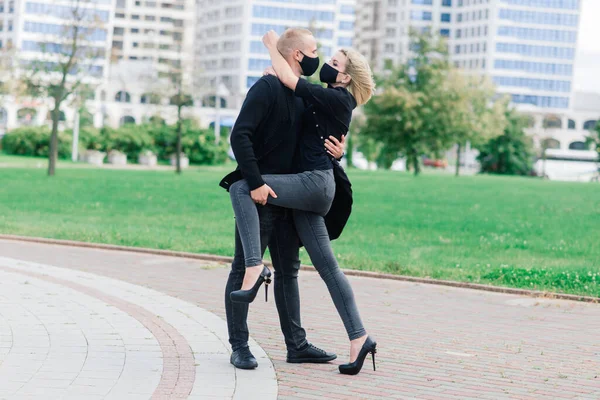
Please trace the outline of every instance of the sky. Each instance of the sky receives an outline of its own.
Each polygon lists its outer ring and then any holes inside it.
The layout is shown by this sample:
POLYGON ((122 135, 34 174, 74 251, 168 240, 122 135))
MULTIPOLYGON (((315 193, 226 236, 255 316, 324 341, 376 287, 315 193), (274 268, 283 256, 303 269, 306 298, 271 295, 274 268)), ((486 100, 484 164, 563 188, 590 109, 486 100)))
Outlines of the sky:
POLYGON ((580 25, 580 33, 576 63, 575 76, 575 90, 600 92, 600 0, 582 0, 581 18, 580 25))

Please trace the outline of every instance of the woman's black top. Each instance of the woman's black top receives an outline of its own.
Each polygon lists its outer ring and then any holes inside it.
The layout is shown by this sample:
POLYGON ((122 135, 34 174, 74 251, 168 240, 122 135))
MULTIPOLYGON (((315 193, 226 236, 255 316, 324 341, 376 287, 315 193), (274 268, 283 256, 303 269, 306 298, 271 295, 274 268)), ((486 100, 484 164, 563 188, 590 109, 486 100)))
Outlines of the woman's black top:
POLYGON ((339 140, 348 133, 352 116, 352 112, 357 105, 355 98, 347 89, 339 87, 335 88, 330 86, 325 88, 320 85, 310 83, 304 79, 300 79, 296 87, 295 94, 303 99, 307 105, 302 120, 303 128, 299 138, 298 159, 299 166, 298 172, 333 169, 330 157, 324 146, 325 139, 332 135, 339 140))

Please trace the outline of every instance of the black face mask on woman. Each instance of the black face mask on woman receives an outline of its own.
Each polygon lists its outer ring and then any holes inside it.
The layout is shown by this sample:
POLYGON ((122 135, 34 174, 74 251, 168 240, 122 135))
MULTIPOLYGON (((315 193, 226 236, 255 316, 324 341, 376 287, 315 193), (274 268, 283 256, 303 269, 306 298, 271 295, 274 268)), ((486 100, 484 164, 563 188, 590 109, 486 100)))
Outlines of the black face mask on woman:
POLYGON ((333 84, 337 82, 337 77, 339 73, 339 71, 330 65, 326 63, 325 63, 321 69, 320 74, 320 78, 321 82, 328 84, 333 84))
POLYGON ((299 52, 304 56, 302 60, 299 64, 303 72, 303 75, 308 77, 309 76, 313 75, 317 70, 319 66, 320 62, 319 57, 309 57, 305 54, 303 52, 299 52))

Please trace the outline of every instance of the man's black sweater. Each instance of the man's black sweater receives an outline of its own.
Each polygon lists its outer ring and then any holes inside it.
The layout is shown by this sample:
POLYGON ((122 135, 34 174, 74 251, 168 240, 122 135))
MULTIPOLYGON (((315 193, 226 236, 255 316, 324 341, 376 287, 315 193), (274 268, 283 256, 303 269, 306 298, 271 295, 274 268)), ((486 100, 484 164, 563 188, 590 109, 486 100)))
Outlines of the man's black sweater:
POLYGON ((251 190, 261 187, 264 183, 261 174, 284 174, 293 172, 293 162, 301 123, 300 118, 304 108, 303 101, 294 95, 293 91, 285 87, 276 76, 267 75, 259 79, 250 89, 244 102, 231 134, 231 145, 238 164, 238 168, 248 183, 251 190))

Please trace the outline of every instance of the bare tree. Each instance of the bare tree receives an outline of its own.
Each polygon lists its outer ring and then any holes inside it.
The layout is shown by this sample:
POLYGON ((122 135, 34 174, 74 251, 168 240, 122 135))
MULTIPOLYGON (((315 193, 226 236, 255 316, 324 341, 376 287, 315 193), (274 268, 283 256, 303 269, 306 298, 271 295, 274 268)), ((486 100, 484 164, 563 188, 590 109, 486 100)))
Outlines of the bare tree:
POLYGON ((106 35, 106 31, 102 29, 103 23, 101 16, 95 9, 91 0, 74 0, 73 4, 60 15, 64 19, 62 36, 53 36, 52 41, 44 42, 40 47, 41 57, 29 63, 22 77, 29 95, 40 98, 50 98, 53 102, 53 108, 51 113, 52 127, 49 154, 48 175, 52 177, 55 173, 58 151, 58 130, 61 107, 65 101, 83 85, 92 86, 95 80, 94 60, 104 56, 105 40, 93 40, 106 35))

